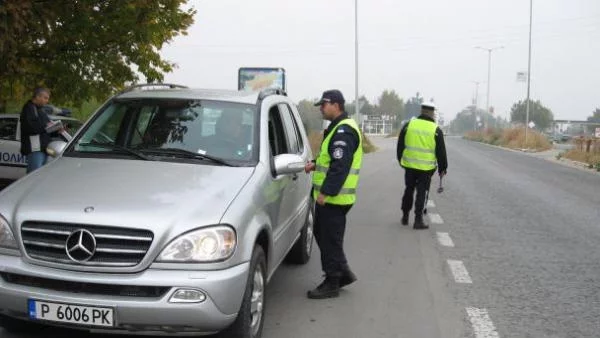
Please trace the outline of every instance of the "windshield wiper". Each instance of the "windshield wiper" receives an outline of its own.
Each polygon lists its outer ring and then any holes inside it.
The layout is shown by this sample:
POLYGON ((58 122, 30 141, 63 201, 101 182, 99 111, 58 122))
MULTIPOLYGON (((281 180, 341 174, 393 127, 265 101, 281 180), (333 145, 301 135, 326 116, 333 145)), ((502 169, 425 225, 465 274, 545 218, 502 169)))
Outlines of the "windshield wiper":
POLYGON ((161 155, 166 155, 182 157, 186 158, 195 159, 208 160, 225 166, 229 166, 233 167, 234 165, 222 159, 208 155, 195 152, 179 148, 143 148, 138 151, 148 153, 161 155))
POLYGON ((148 161, 152 161, 152 159, 138 151, 132 149, 117 145, 108 143, 93 142, 89 142, 87 143, 82 143, 77 145, 80 146, 90 146, 109 149, 114 150, 116 150, 127 153, 136 157, 140 159, 148 161))

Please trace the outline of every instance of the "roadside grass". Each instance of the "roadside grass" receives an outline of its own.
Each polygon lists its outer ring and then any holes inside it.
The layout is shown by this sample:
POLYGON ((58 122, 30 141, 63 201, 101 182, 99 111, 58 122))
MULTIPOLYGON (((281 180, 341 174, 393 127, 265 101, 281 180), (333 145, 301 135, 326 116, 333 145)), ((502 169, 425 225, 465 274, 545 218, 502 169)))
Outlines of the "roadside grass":
POLYGON ((483 131, 473 131, 465 134, 464 138, 468 140, 485 143, 512 149, 532 149, 539 152, 551 149, 552 145, 546 137, 540 133, 534 130, 529 130, 528 135, 527 144, 525 144, 525 128, 493 129, 490 128, 483 131))

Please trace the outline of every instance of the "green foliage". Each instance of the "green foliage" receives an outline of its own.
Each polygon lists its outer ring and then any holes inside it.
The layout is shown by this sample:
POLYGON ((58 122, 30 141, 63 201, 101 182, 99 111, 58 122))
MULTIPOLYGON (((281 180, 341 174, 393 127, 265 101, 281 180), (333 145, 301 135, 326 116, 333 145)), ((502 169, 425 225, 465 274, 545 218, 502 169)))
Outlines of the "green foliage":
MULTIPOLYGON (((542 105, 540 101, 530 101, 529 121, 533 121, 535 124, 537 129, 542 130, 550 127, 554 118, 552 111, 546 107, 542 105)), ((512 105, 511 112, 511 121, 514 122, 525 123, 526 117, 526 101, 524 100, 516 103, 512 105)))
POLYGON ((594 112, 593 111, 592 116, 588 117, 587 121, 592 122, 600 123, 600 108, 596 108, 594 112))
POLYGON ((318 101, 318 99, 309 100, 307 99, 303 99, 297 104, 298 108, 302 121, 308 134, 312 131, 323 131, 323 119, 319 107, 315 107, 314 103, 318 101))
POLYGON ((384 90, 379 98, 378 109, 382 114, 386 114, 395 116, 395 122, 393 128, 399 128, 401 122, 405 117, 405 106, 403 100, 399 96, 394 90, 384 90))
POLYGON ((421 94, 417 92, 415 96, 415 97, 410 98, 406 103, 405 108, 406 110, 405 119, 409 119, 412 117, 416 117, 420 115, 421 111, 421 105, 424 100, 422 99, 424 98, 419 95, 421 94))
POLYGON ((504 128, 508 127, 508 123, 504 120, 486 112, 484 109, 476 109, 475 106, 467 106, 450 122, 450 132, 456 134, 463 134, 470 131, 483 129, 484 121, 487 121, 489 128, 504 128), (479 117, 479 122, 475 119, 479 117))
POLYGON ((89 99, 103 99, 115 91, 139 80, 141 75, 149 82, 162 81, 164 73, 171 71, 176 65, 160 57, 159 52, 163 46, 177 36, 186 34, 196 12, 192 9, 182 9, 188 0, 131 0, 127 1, 111 0, 65 1, 58 2, 27 0, 4 0, 0 10, 0 107, 9 100, 22 101, 28 98, 33 87, 40 85, 48 87, 52 90, 52 102, 62 106, 68 103, 78 105, 89 99))

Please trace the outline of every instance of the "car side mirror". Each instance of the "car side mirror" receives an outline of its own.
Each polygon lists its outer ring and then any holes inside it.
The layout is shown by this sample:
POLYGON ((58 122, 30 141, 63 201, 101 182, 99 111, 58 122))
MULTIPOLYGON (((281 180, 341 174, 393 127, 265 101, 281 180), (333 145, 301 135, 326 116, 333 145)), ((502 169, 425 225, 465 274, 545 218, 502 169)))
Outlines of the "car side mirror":
POLYGON ((46 153, 51 157, 55 158, 59 156, 64 150, 67 144, 66 142, 62 141, 53 141, 51 142, 50 142, 46 150, 46 153))
POLYGON ((283 154, 275 156, 274 161, 275 171, 276 175, 281 175, 296 174, 301 172, 304 170, 305 164, 301 156, 294 154, 283 154))

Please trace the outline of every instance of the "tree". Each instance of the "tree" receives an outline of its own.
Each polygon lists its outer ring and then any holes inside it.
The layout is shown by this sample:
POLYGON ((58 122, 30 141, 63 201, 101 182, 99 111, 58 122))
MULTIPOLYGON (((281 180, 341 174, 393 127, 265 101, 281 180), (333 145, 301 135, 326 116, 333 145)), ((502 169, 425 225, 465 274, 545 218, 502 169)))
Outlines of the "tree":
POLYGON ((588 119, 587 119, 589 122, 600 123, 600 108, 596 108, 594 112, 593 111, 592 116, 588 117, 588 119))
POLYGON ((463 134, 469 131, 480 130, 483 128, 483 122, 487 118, 490 127, 503 128, 507 127, 508 123, 501 118, 495 117, 491 114, 487 113, 484 109, 477 108, 473 105, 465 107, 461 112, 460 111, 450 123, 450 131, 455 134, 463 134), (479 117, 479 121, 477 121, 477 117, 479 117))
POLYGON ((406 119, 410 119, 410 118, 419 116, 421 112, 421 105, 423 101, 423 97, 421 97, 419 92, 417 92, 415 96, 409 99, 406 104, 406 111, 407 113, 405 117, 406 119))
POLYGON ((450 123, 450 131, 455 134, 463 134, 469 131, 471 131, 477 128, 478 129, 476 118, 476 116, 481 116, 483 110, 478 109, 476 114, 475 110, 475 106, 469 106, 460 111, 456 116, 450 123))
POLYGON ((387 115, 391 115, 395 117, 395 123, 394 127, 398 128, 401 122, 404 118, 405 112, 405 106, 403 100, 399 96, 394 90, 384 90, 378 100, 378 109, 382 114, 387 115))
MULTIPOLYGON (((359 114, 360 113, 361 114, 370 115, 377 114, 377 107, 371 104, 367 98, 364 95, 359 98, 360 106, 359 114)), ((351 101, 353 102, 345 104, 345 109, 347 113, 352 117, 355 113, 355 101, 351 101)))
POLYGON ((404 109, 404 105, 403 101, 394 90, 384 90, 381 95, 378 99, 378 106, 379 110, 382 114, 391 115, 395 115, 400 112, 404 109))
MULTIPOLYGON (((530 105, 529 120, 535 122, 536 128, 542 130, 551 127, 552 122, 554 118, 552 111, 546 107, 542 105, 540 101, 530 101, 530 105)), ((511 112, 511 122, 515 123, 516 122, 525 124, 526 116, 526 101, 524 100, 516 103, 512 105, 511 112)))
POLYGON ((177 36, 187 34, 187 28, 193 23, 194 9, 181 9, 188 0, 132 0, 125 2, 118 0, 63 1, 59 3, 31 0, 4 0, 0 10, 0 102, 9 98, 20 99, 36 85, 43 85, 51 88, 53 101, 63 103, 80 103, 88 99, 94 98, 102 100, 116 90, 139 80, 141 75, 149 82, 162 81, 165 72, 173 71, 174 64, 161 58, 159 52, 163 46, 177 36))
POLYGON ((314 103, 318 101, 318 99, 311 100, 303 99, 298 104, 298 108, 302 121, 307 132, 314 131, 319 131, 323 129, 323 120, 322 115, 318 107, 314 106, 314 103))

